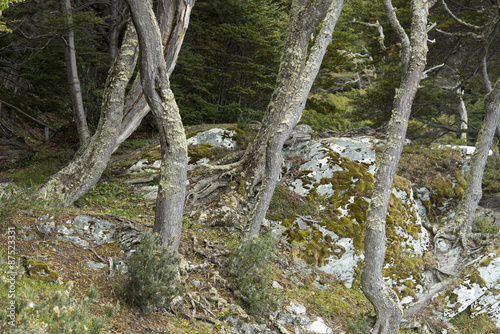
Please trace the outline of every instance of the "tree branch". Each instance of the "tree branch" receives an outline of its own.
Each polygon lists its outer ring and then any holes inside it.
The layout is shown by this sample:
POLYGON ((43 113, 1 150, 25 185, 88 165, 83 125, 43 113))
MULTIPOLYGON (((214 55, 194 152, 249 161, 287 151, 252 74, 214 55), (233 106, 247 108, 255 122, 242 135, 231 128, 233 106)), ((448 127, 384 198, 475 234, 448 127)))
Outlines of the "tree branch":
POLYGON ((464 26, 477 30, 480 30, 484 27, 482 26, 477 26, 466 22, 457 17, 448 7, 445 1, 446 0, 441 0, 441 2, 445 9, 448 13, 455 21, 464 26))
POLYGON ((358 21, 354 17, 352 23, 362 25, 368 27, 375 28, 378 30, 379 34, 378 40, 382 50, 386 51, 387 49, 384 43, 385 37, 383 29, 383 27, 379 22, 377 19, 376 23, 370 23, 358 21))

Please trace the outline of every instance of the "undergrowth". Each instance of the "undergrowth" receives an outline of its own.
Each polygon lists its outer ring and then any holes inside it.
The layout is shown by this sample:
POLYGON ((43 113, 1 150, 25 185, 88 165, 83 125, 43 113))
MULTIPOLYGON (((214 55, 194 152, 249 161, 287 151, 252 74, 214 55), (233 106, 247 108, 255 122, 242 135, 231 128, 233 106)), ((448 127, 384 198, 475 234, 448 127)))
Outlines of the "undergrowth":
POLYGON ((174 297, 183 293, 185 288, 180 284, 178 277, 178 269, 179 259, 172 252, 169 247, 161 244, 160 237, 156 234, 146 232, 141 235, 140 243, 137 247, 135 252, 125 260, 128 270, 128 274, 119 278, 115 284, 116 288, 122 297, 129 303, 147 311, 150 311, 163 304, 169 305, 171 301, 174 297))
POLYGON ((278 302, 278 295, 272 288, 271 284, 273 268, 273 265, 276 259, 277 245, 277 240, 273 237, 271 232, 263 232, 259 237, 255 238, 248 242, 244 241, 230 253, 230 271, 231 277, 238 291, 242 301, 249 306, 251 313, 255 315, 265 315, 276 309, 278 302))

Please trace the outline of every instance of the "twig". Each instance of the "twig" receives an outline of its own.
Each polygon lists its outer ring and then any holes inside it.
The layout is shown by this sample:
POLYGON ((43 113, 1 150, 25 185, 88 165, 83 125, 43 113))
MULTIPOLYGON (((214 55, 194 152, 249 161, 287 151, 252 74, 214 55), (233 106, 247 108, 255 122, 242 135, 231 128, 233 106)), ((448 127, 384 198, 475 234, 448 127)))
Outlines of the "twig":
POLYGON ((149 228, 153 228, 153 226, 140 221, 134 220, 116 215, 110 214, 104 214, 103 216, 118 220, 118 221, 123 222, 129 222, 135 224, 144 226, 149 228))
POLYGON ((107 263, 107 261, 106 261, 100 256, 91 248, 86 248, 86 249, 91 251, 102 263, 107 263))

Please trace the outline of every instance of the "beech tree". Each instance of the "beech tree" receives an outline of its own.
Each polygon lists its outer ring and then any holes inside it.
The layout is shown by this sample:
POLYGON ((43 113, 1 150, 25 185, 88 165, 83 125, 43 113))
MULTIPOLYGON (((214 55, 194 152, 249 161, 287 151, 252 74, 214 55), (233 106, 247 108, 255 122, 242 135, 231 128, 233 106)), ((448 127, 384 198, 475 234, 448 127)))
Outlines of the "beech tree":
POLYGON ((66 68, 70 90, 73 112, 75 116, 75 121, 81 147, 85 144, 90 137, 90 132, 87 124, 86 115, 84 108, 80 85, 80 81, 78 75, 75 46, 73 24, 73 17, 71 4, 71 0, 64 0, 61 5, 63 14, 66 18, 67 27, 66 32, 64 37, 65 47, 66 68))
POLYGON ((362 288, 365 295, 375 308, 376 314, 376 322, 372 333, 398 333, 399 327, 402 317, 402 311, 397 294, 385 284, 382 273, 386 250, 386 236, 385 231, 387 211, 394 177, 406 136, 406 132, 413 102, 426 64, 428 27, 427 22, 429 8, 434 4, 435 0, 412 0, 412 20, 410 37, 400 23, 390 0, 383 1, 386 14, 392 27, 396 31, 401 43, 401 55, 402 71, 401 82, 394 98, 392 115, 388 125, 387 138, 382 157, 377 167, 371 200, 367 213, 365 239, 364 238, 365 257, 361 277, 362 288))
POLYGON ((218 188, 228 186, 231 180, 240 179, 244 185, 244 197, 248 199, 255 197, 255 205, 252 206, 247 225, 247 239, 257 236, 272 197, 281 170, 282 158, 281 153, 284 142, 289 136, 293 128, 299 121, 302 115, 310 89, 318 72, 327 47, 331 41, 334 28, 341 11, 344 0, 320 0, 316 1, 302 0, 294 0, 291 6, 283 54, 275 87, 260 128, 256 137, 249 145, 241 157, 229 157, 234 158, 232 163, 206 166, 212 172, 210 177, 195 185, 191 190, 192 202, 207 196, 218 188))
POLYGON ((169 84, 167 65, 164 58, 160 30, 153 10, 149 1, 127 0, 138 35, 140 50, 139 56, 141 81, 145 97, 157 123, 161 147, 161 163, 158 195, 156 203, 155 222, 153 231, 159 233, 164 244, 170 244, 175 253, 179 247, 187 179, 187 142, 178 108, 169 84))
MULTIPOLYGON (((143 118, 150 110, 142 91, 141 78, 137 77, 126 97, 120 92, 129 82, 137 61, 138 49, 136 33, 129 33, 125 35, 119 55, 110 69, 105 91, 98 128, 86 145, 80 148, 72 161, 60 171, 48 179, 35 194, 36 198, 51 201, 54 205, 70 206, 97 183, 112 154, 119 146, 137 127, 143 118), (113 98, 107 98, 110 94, 113 98)), ((167 65, 167 76, 172 72, 186 31, 189 23, 189 17, 195 0, 163 0, 158 2, 158 24, 162 33, 163 50, 167 65)))
POLYGON ((467 181, 466 188, 455 215, 435 236, 434 240, 441 238, 454 239, 456 234, 463 248, 467 250, 467 243, 468 239, 479 240, 483 237, 480 234, 476 235, 472 234, 471 228, 478 204, 482 196, 482 182, 489 151, 493 142, 495 132, 500 124, 500 80, 498 80, 494 88, 485 96, 484 103, 486 114, 475 145, 476 148, 470 161, 470 168, 466 179, 467 181))

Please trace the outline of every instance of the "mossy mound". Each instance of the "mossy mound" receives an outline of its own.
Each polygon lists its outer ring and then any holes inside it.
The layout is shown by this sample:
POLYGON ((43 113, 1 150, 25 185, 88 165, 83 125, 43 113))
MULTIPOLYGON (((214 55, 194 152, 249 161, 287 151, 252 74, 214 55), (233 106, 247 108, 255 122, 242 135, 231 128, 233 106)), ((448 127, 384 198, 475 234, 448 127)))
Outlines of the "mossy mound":
POLYGON ((30 260, 25 260, 25 266, 28 273, 31 278, 47 282, 54 282, 58 279, 59 275, 55 270, 50 269, 49 264, 46 263, 40 260, 30 260))

